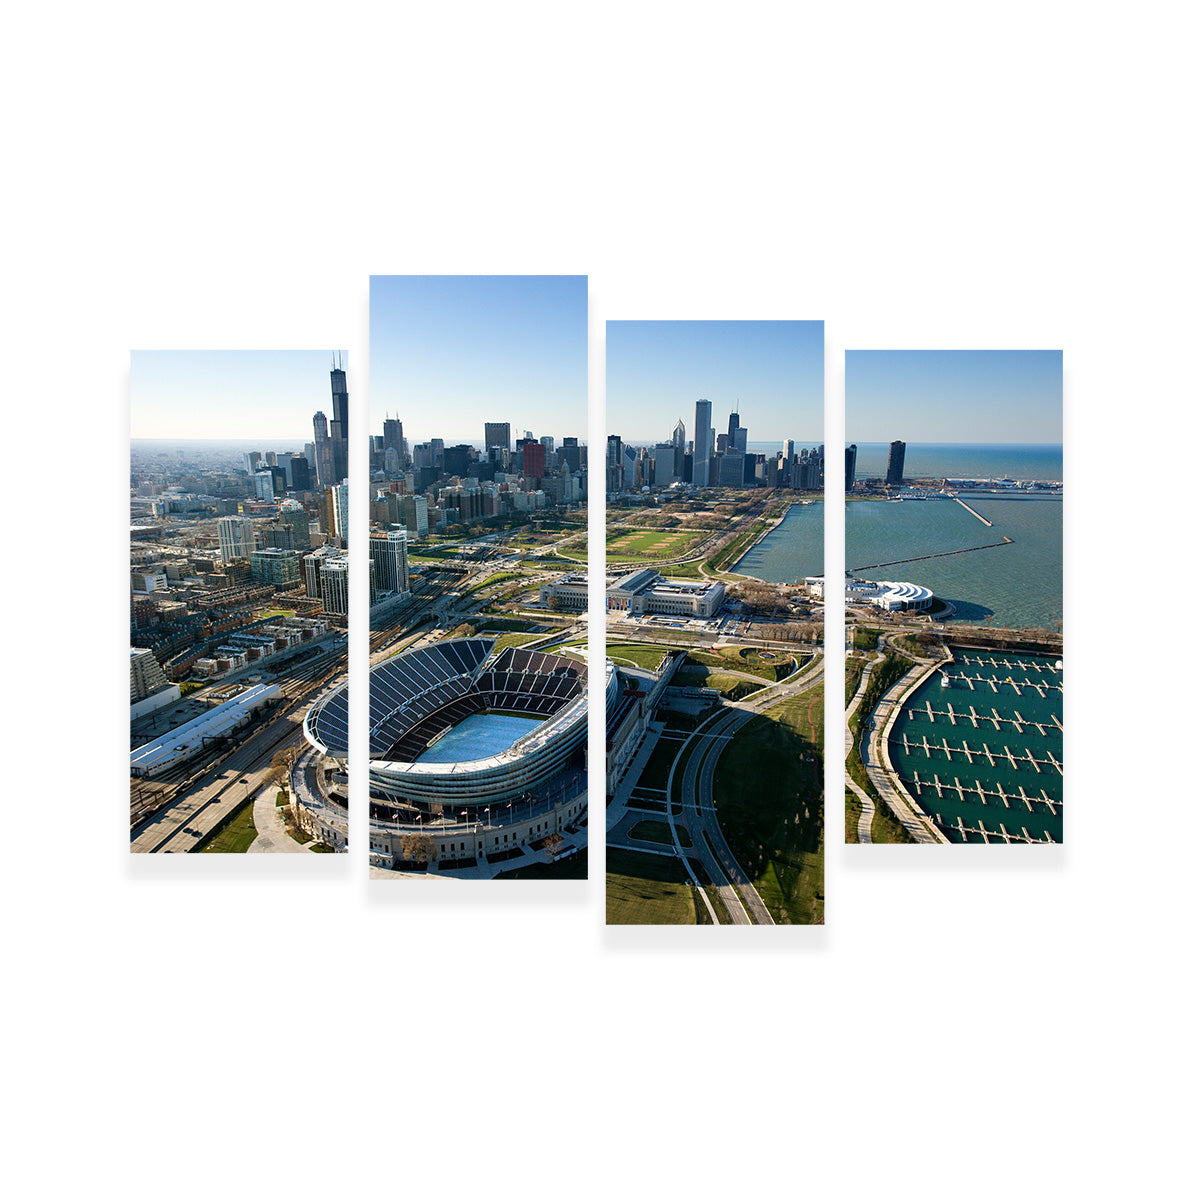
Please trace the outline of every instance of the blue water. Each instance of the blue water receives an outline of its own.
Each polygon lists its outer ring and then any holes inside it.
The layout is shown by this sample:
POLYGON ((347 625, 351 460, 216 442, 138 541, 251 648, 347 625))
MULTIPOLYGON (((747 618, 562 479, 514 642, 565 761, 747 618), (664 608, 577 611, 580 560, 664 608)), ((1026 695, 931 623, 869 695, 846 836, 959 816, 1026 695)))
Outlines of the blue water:
MULTIPOLYGON (((956 606, 955 620, 1017 628, 1051 628, 1063 618, 1063 501, 1056 498, 969 497, 973 509, 993 524, 989 528, 954 500, 888 502, 855 500, 846 504, 845 566, 865 578, 899 580, 925 585, 956 606), (921 556, 1000 543, 1007 535, 1013 542, 937 559, 921 556), (878 567, 872 565, 907 559, 918 560, 878 567)), ((773 583, 792 583, 823 572, 823 503, 792 507, 784 521, 735 565, 734 570, 773 583)))
POLYGON ((423 754, 417 759, 417 763, 446 763, 474 761, 494 756, 505 750, 520 738, 529 733, 543 718, 533 718, 508 714, 475 713, 442 736, 423 754))
POLYGON ((971 496, 966 502, 993 525, 989 528, 952 500, 888 502, 853 501, 846 503, 846 569, 865 578, 900 580, 924 585, 956 606, 954 620, 1016 628, 1051 628, 1063 618, 1062 501, 1057 499, 982 498, 971 496), (920 560, 921 555, 989 545, 969 553, 920 560), (912 558, 919 560, 875 568, 871 565, 912 558), (1013 543, 992 546, 1007 536, 1013 543))
POLYGON ((783 521, 764 539, 745 554, 731 570, 773 583, 798 583, 808 576, 822 575, 824 568, 824 502, 792 505, 783 521))
MULTIPOLYGON (((906 479, 936 478, 1002 478, 1048 480, 1063 480, 1063 453, 1061 444, 985 444, 913 443, 909 442, 905 452, 904 475, 906 479)), ((888 443, 861 443, 857 444, 856 479, 883 478, 886 474, 889 452, 888 443)), ((836 465, 831 462, 826 470, 833 470, 836 465)))

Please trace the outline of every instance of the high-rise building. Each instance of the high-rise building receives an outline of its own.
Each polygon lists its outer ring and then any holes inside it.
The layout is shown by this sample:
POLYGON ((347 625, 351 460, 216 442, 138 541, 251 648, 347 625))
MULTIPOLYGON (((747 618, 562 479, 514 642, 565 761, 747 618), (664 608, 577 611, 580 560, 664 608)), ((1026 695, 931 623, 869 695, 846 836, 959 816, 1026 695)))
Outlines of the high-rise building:
POLYGON ((349 432, 348 409, 348 395, 345 371, 339 366, 335 366, 330 372, 332 393, 333 417, 329 431, 333 451, 334 477, 331 482, 338 482, 347 478, 349 454, 348 447, 349 432))
POLYGON ((258 470, 252 478, 255 498, 264 501, 271 501, 275 499, 274 479, 271 470, 258 470))
POLYGON ((526 478, 541 479, 546 475, 546 447, 542 442, 534 441, 525 441, 523 448, 523 460, 522 473, 526 478))
POLYGON ((138 648, 130 648, 130 701, 131 705, 171 686, 170 682, 150 649, 138 648))
POLYGON ((245 454, 246 469, 248 474, 252 475, 258 470, 258 465, 262 460, 262 456, 260 452, 256 451, 250 451, 245 454))
POLYGON ((284 463, 287 487, 296 491, 307 491, 311 489, 311 483, 308 460, 305 456, 293 454, 286 457, 284 463))
POLYGON ((610 493, 617 493, 622 490, 624 483, 624 459, 622 442, 620 435, 608 435, 606 449, 606 491, 610 493))
POLYGON ((315 466, 317 485, 324 490, 339 481, 336 475, 336 460, 332 441, 329 436, 327 418, 323 412, 318 412, 313 416, 315 466))
POLYGON ((386 417, 383 423, 383 446, 385 450, 389 447, 395 448, 398 454, 402 456, 403 438, 403 426, 400 420, 386 417))
POLYGON ((326 558, 320 565, 319 573, 320 587, 323 611, 334 614, 347 615, 349 607, 349 561, 347 557, 326 558))
POLYGON ((295 548, 306 552, 310 547, 310 523, 307 510, 300 504, 293 500, 286 500, 280 507, 280 521, 292 528, 295 548))
POLYGON ((301 546, 296 543, 295 528, 280 521, 266 524, 261 529, 267 548, 290 550, 307 549, 307 545, 301 546))
POLYGON ((332 546, 323 546, 302 557, 302 562, 307 596, 313 598, 321 598, 323 594, 320 576, 321 570, 326 563, 342 554, 332 546))
POLYGON ((897 440, 890 444, 889 456, 886 479, 886 484, 890 486, 901 486, 903 482, 906 442, 897 440))
POLYGON ((428 498, 423 494, 405 496, 401 498, 399 507, 407 530, 410 535, 420 538, 428 537, 429 526, 428 507, 428 498))
POLYGON ((442 450, 443 469, 447 475, 456 475, 463 479, 468 476, 474 455, 474 448, 470 445, 465 443, 446 448, 442 450))
POLYGON ((332 488, 332 498, 334 518, 334 533, 343 540, 348 542, 350 536, 349 513, 349 493, 350 489, 348 483, 339 483, 332 488))
POLYGON ((509 422, 485 422, 485 454, 494 448, 511 449, 511 428, 509 422))
POLYGON ((266 583, 281 587, 287 587, 299 581, 302 577, 302 568, 301 555, 295 551, 277 548, 268 548, 260 550, 256 550, 251 557, 251 578, 257 582, 266 583))
POLYGON ((386 592, 406 592, 410 590, 407 554, 407 530, 397 528, 388 531, 386 535, 372 534, 368 543, 371 560, 375 566, 376 582, 379 589, 386 592))
POLYGON ((657 443, 653 452, 654 474, 654 486, 659 487, 665 487, 679 478, 675 471, 676 446, 673 442, 657 443))
POLYGON ((254 522, 251 518, 239 515, 218 518, 218 537, 222 562, 228 563, 236 559, 244 559, 249 560, 255 549, 254 522))
POLYGON ((710 401, 703 399, 698 399, 695 406, 695 420, 692 482, 697 487, 705 487, 709 485, 709 461, 713 453, 712 418, 712 407, 710 401))
POLYGON ((852 490, 854 486, 856 475, 856 466, 857 448, 856 444, 851 444, 845 448, 845 490, 848 492, 852 490))
POLYGON ((719 460, 719 482, 721 486, 741 487, 745 481, 745 464, 746 456, 734 449, 725 453, 719 460))

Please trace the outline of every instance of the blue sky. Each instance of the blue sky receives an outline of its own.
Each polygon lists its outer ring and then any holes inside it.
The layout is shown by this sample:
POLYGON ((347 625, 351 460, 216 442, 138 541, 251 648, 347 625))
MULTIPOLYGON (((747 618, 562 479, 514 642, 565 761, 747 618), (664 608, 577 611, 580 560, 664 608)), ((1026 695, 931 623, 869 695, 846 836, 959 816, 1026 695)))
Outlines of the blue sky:
POLYGON ((914 442, 989 443, 1062 443, 1062 351, 968 350, 923 351, 888 350, 884 351, 846 351, 846 437, 848 441, 883 442, 897 439, 914 442))
MULTIPOLYGON (((131 355, 131 438, 235 439, 261 443, 264 450, 273 448, 275 442, 305 442, 313 439, 312 416, 321 410, 332 420, 331 382, 332 350, 277 351, 134 351, 131 355)), ((353 405, 354 377, 346 353, 341 353, 353 405)))
POLYGON ((694 438, 695 401, 707 398, 712 404, 712 426, 720 433, 727 429, 729 413, 737 406, 750 442, 795 440, 807 446, 823 440, 824 390, 824 348, 823 321, 608 321, 606 333, 607 431, 631 442, 667 441, 677 419, 683 419, 689 441, 694 438))
POLYGON ((437 436, 451 442, 483 443, 485 421, 509 421, 514 440, 526 429, 540 436, 587 438, 587 276, 372 276, 370 286, 370 355, 371 433, 381 433, 385 414, 400 418, 410 446, 437 436))

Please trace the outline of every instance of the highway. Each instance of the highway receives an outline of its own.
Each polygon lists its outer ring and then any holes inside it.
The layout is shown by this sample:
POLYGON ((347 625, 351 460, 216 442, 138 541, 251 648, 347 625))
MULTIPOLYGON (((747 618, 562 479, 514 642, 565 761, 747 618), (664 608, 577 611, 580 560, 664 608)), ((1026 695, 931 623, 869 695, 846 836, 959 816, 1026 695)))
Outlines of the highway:
POLYGON ((131 828, 131 851, 135 853, 190 852, 240 804, 266 782, 272 758, 281 747, 300 746, 303 740, 301 728, 305 713, 317 695, 345 677, 345 655, 339 653, 332 665, 326 660, 304 664, 296 677, 278 680, 284 700, 265 723, 241 744, 214 762, 189 768, 191 777, 181 779, 167 803, 131 828))

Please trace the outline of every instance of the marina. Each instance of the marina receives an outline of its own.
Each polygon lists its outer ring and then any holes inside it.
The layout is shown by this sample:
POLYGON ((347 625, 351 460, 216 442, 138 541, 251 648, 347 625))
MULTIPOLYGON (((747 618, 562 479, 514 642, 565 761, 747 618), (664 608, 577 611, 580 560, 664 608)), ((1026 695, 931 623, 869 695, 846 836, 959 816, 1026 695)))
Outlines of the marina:
POLYGON ((991 842, 1062 842, 1062 663, 1042 656, 952 648, 955 660, 929 678, 908 697, 891 731, 889 755, 903 787, 952 841, 991 842))

